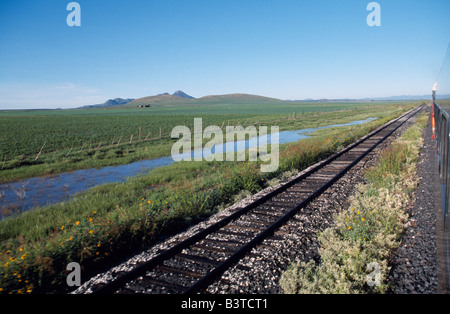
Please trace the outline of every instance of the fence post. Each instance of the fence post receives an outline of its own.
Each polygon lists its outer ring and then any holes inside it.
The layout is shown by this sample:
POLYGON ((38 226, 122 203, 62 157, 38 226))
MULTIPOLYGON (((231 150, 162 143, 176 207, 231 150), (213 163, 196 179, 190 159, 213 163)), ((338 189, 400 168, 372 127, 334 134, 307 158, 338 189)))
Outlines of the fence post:
POLYGON ((37 161, 41 154, 44 147, 46 143, 45 141, 41 148, 39 152, 35 158, 35 161, 37 161))

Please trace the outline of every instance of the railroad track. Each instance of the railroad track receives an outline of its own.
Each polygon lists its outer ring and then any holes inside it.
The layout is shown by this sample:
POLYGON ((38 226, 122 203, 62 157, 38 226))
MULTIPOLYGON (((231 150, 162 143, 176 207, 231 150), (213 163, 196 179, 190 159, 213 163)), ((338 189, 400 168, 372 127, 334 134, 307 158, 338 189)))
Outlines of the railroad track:
POLYGON ((395 119, 362 138, 342 151, 332 156, 293 180, 283 185, 248 205, 235 211, 217 222, 178 243, 106 284, 95 288, 93 294, 133 293, 162 293, 185 294, 200 293, 215 281, 219 279, 223 273, 234 265, 265 239, 274 235, 276 231, 315 199, 322 194, 412 117, 424 108, 424 104, 395 119))

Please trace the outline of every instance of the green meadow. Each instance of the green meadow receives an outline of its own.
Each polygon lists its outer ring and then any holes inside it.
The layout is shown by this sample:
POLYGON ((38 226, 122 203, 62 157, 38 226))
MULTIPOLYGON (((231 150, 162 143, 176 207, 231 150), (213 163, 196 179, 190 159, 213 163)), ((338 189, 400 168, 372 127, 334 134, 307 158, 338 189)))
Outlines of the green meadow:
POLYGON ((69 201, 35 209, 0 221, 0 293, 52 293, 68 291, 65 266, 72 261, 82 265, 84 279, 113 264, 127 254, 131 254, 164 237, 184 229, 194 222, 199 221, 236 201, 277 183, 295 173, 338 151, 374 129, 419 104, 417 103, 286 103, 274 105, 266 104, 257 105, 234 104, 232 113, 227 112, 229 104, 217 104, 213 106, 167 106, 144 108, 4 112, 0 112, 1 181, 10 181, 27 177, 84 168, 127 163, 136 160, 169 155, 174 141, 170 137, 171 128, 180 124, 192 128, 194 118, 202 117, 204 126, 251 125, 279 126, 281 130, 291 130, 346 123, 371 117, 379 119, 360 126, 332 128, 315 132, 311 138, 280 146, 280 166, 274 173, 260 173, 260 162, 183 162, 155 169, 147 174, 131 178, 122 183, 101 185, 76 195, 69 201))
POLYGON ((375 117, 382 118, 406 103, 319 103, 293 102, 269 103, 265 102, 249 104, 235 101, 221 101, 208 105, 202 103, 181 105, 159 105, 148 108, 137 108, 73 110, 9 111, 0 111, 0 182, 8 182, 29 177, 53 174, 74 170, 123 164, 144 159, 151 159, 169 155, 175 140, 171 139, 171 131, 176 126, 182 125, 193 129, 194 118, 202 117, 204 126, 215 125, 225 130, 227 125, 236 126, 279 126, 281 131, 317 127, 375 117))

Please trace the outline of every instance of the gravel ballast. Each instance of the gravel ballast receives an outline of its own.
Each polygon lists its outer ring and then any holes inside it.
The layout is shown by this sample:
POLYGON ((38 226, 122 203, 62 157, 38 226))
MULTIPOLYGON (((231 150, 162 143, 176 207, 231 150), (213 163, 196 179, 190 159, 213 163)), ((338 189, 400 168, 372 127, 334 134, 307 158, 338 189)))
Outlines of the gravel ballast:
POLYGON ((429 123, 427 127, 423 132, 424 143, 419 156, 419 160, 417 166, 417 174, 419 181, 415 196, 415 202, 409 213, 410 217, 405 229, 401 244, 391 262, 392 267, 390 275, 390 281, 392 285, 393 293, 400 294, 433 294, 438 293, 437 231, 438 226, 437 221, 437 215, 439 215, 440 201, 440 188, 438 180, 438 170, 436 158, 436 145, 432 138, 431 126, 429 123))

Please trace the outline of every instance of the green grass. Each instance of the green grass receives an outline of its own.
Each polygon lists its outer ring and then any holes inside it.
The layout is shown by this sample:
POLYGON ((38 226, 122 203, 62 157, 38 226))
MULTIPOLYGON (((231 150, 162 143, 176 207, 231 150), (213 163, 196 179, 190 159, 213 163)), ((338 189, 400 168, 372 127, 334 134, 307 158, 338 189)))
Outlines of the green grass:
POLYGON ((185 107, 187 106, 151 108, 151 110, 127 109, 103 109, 55 111, 32 111, 0 112, 0 182, 9 182, 29 177, 46 175, 81 169, 123 164, 144 159, 150 159, 170 155, 171 147, 175 141, 170 138, 170 133, 175 126, 184 125, 192 129, 195 117, 202 117, 204 126, 215 125, 224 128, 229 125, 279 126, 281 131, 316 127, 365 119, 369 117, 383 118, 398 110, 399 106, 406 108, 407 104, 352 104, 301 104, 296 103, 276 107, 265 104, 260 105, 232 106, 234 112, 243 112, 231 114, 220 105, 221 110, 216 113, 208 106, 185 107), (42 148, 42 153, 36 158, 42 148))
MULTIPOLYGON (((280 166, 277 172, 261 174, 259 163, 237 162, 184 162, 153 170, 149 174, 131 178, 123 183, 102 185, 77 195, 70 201, 29 211, 17 217, 13 217, 0 221, 0 288, 3 293, 50 292, 66 291, 65 277, 67 273, 64 269, 69 262, 80 262, 83 268, 83 276, 94 275, 100 266, 104 267, 119 257, 149 245, 159 238, 184 229, 193 222, 201 220, 234 201, 237 197, 259 191, 287 172, 297 171, 309 166, 362 136, 407 109, 398 110, 398 106, 381 107, 358 111, 330 113, 313 113, 307 119, 289 120, 293 117, 275 118, 304 125, 311 125, 323 122, 343 123, 375 114, 383 118, 362 126, 341 128, 339 137, 334 130, 316 132, 314 138, 280 146, 280 166)), ((272 121, 273 117, 263 115, 264 122, 272 121)))
POLYGON ((331 294, 337 294, 386 293, 390 288, 388 280, 390 256, 399 245, 404 226, 408 219, 406 209, 413 201, 413 195, 417 185, 417 179, 415 174, 419 151, 423 141, 421 132, 426 125, 428 118, 425 114, 417 118, 416 125, 407 130, 393 145, 382 153, 377 164, 366 172, 367 184, 358 186, 358 191, 351 199, 349 208, 342 211, 335 218, 335 225, 320 233, 319 238, 321 244, 320 255, 320 264, 313 261, 292 263, 282 276, 280 283, 285 293, 294 294, 308 294, 312 293, 331 294), (369 265, 376 265, 380 272, 376 277, 369 265))

